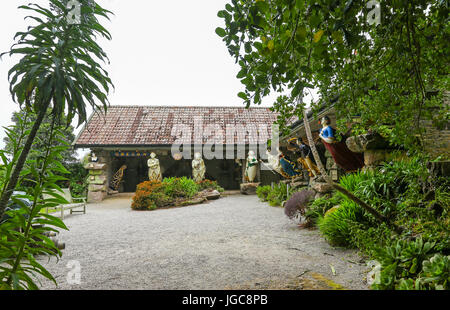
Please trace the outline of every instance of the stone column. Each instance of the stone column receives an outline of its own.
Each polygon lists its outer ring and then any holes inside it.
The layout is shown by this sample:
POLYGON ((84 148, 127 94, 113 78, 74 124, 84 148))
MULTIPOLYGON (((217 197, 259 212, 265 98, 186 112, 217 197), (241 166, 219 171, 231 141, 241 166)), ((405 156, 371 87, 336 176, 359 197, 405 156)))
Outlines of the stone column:
POLYGON ((85 165, 85 169, 89 170, 88 182, 89 186, 88 191, 88 202, 101 202, 107 195, 107 164, 105 163, 92 162, 85 165))
POLYGON ((325 167, 327 171, 330 174, 333 181, 337 181, 339 178, 337 165, 332 157, 331 153, 327 150, 326 149, 325 156, 327 158, 325 167))

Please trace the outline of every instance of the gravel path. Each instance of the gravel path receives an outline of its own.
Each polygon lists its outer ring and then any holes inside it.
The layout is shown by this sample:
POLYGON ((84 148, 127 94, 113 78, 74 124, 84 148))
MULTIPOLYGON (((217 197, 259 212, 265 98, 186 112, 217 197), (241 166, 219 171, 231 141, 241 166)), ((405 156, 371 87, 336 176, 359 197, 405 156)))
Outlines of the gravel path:
MULTIPOLYGON (((106 200, 99 204, 89 204, 85 215, 68 215, 64 221, 71 231, 62 231, 58 238, 67 244, 60 261, 53 260, 42 262, 57 279, 59 289, 161 289, 170 290, 187 289, 212 290, 233 289, 311 289, 334 288, 336 283, 348 289, 367 289, 364 279, 367 268, 354 251, 333 248, 321 238, 318 231, 299 228, 285 216, 282 208, 274 208, 260 202, 256 196, 233 195, 201 205, 148 212, 130 210, 131 196, 119 197, 106 200), (71 285, 67 283, 67 275, 72 270, 66 266, 71 260, 79 261, 81 268, 81 285, 71 285)), ((49 281, 43 283, 43 289, 55 289, 55 285, 49 281)))

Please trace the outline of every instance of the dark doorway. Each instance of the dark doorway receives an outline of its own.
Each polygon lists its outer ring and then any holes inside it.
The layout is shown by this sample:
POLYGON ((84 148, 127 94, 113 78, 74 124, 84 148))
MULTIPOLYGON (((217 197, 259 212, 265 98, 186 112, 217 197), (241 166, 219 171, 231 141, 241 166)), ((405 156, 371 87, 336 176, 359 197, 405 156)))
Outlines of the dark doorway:
MULTIPOLYGON (((124 173, 122 184, 119 190, 121 192, 135 192, 138 184, 148 180, 148 169, 147 162, 148 158, 140 157, 115 157, 112 162, 112 176, 118 171, 122 165, 128 166, 124 173)), ((241 167, 232 160, 205 160, 206 170, 205 178, 212 180, 217 181, 220 186, 227 190, 239 189, 240 180, 242 176, 241 167)), ((176 160, 169 156, 158 156, 159 161, 163 178, 172 177, 192 177, 192 171, 191 160, 176 160)))
POLYGON ((212 180, 217 181, 220 186, 227 190, 232 190, 239 189, 240 180, 242 176, 241 170, 240 166, 236 164, 234 160, 224 160, 214 159, 212 160, 205 160, 206 170, 206 178, 212 180))
POLYGON ((121 192, 135 192, 137 185, 148 179, 147 174, 147 161, 145 158, 137 157, 131 157, 127 158, 114 158, 112 165, 112 176, 119 170, 122 165, 127 165, 127 168, 124 172, 122 183, 119 190, 121 192))

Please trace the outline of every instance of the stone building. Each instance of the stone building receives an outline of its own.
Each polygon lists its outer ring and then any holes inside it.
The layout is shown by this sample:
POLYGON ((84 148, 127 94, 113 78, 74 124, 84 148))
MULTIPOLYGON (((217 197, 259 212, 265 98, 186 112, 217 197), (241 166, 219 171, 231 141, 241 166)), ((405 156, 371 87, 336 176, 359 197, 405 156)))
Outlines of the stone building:
MULTIPOLYGON (((138 184, 148 179, 147 159, 153 151, 159 160, 163 177, 192 177, 191 163, 195 152, 202 152, 206 167, 206 178, 217 182, 227 190, 238 189, 243 180, 246 156, 250 149, 255 150, 260 158, 265 155, 266 145, 272 134, 272 126, 278 115, 266 108, 208 107, 152 106, 110 106, 106 113, 94 113, 90 118, 73 143, 75 148, 88 148, 95 156, 95 162, 91 162, 85 167, 90 171, 88 201, 101 201, 110 192, 114 177, 123 168, 123 180, 117 190, 121 192, 134 192, 138 184)), ((279 176, 270 170, 259 169, 257 180, 264 185, 279 180, 279 176)))

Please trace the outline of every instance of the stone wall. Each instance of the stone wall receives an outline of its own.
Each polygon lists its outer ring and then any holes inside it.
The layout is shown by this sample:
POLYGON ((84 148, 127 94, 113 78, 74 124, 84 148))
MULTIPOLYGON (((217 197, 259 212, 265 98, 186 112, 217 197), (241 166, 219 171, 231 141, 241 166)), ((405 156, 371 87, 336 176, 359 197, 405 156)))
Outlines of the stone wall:
MULTIPOLYGON (((434 157, 442 155, 450 156, 450 121, 444 124, 442 128, 437 128, 430 119, 430 121, 422 121, 422 125, 425 129, 425 132, 422 136, 422 141, 424 149, 427 153, 434 157)), ((444 95, 444 105, 448 111, 450 104, 450 92, 446 92, 444 95)))
POLYGON ((436 157, 442 155, 450 156, 450 129, 447 124, 446 129, 442 130, 436 129, 432 124, 428 123, 426 126, 426 132, 423 136, 423 146, 426 152, 432 156, 432 157, 436 157))

